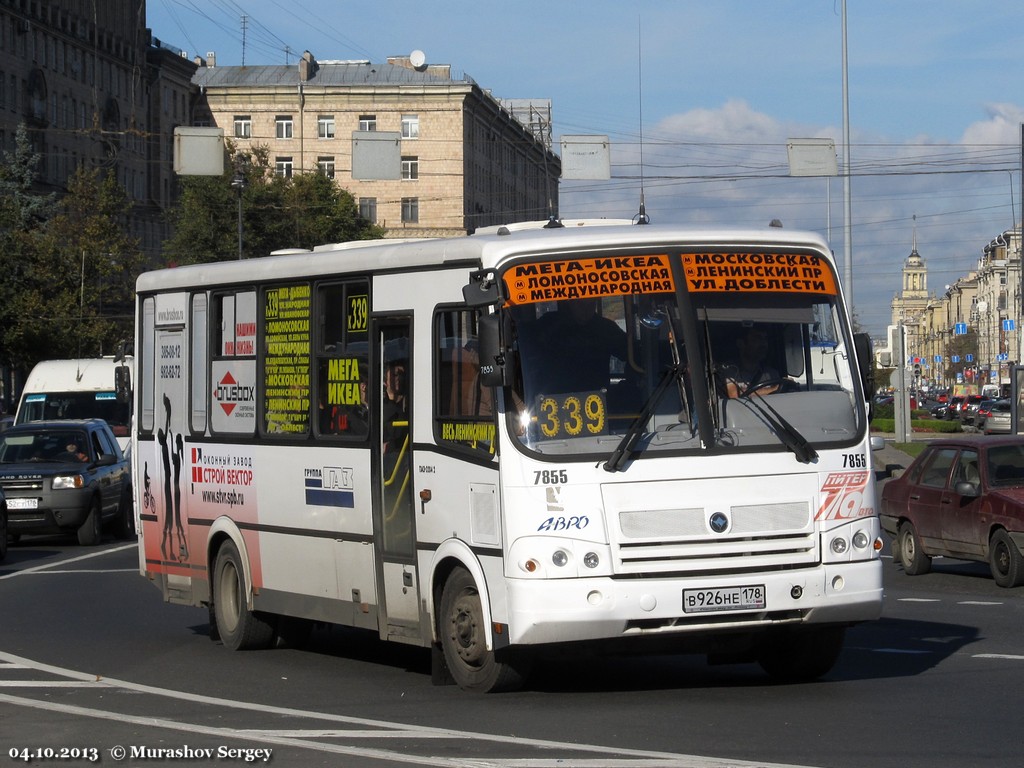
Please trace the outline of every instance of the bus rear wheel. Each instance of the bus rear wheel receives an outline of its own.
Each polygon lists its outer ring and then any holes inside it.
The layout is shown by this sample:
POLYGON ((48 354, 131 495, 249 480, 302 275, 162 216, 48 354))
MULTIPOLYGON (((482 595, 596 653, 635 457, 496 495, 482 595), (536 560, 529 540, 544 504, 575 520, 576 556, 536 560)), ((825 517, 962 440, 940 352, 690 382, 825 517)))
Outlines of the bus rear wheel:
POLYGON ((455 568, 445 583, 440 604, 439 631, 444 660, 455 683, 467 691, 486 693, 518 689, 523 685, 523 659, 516 663, 509 659, 500 662, 486 646, 486 624, 478 589, 471 575, 464 568, 455 568))
POLYGON ((214 570, 213 597, 213 616, 216 622, 216 631, 225 646, 232 650, 248 650, 269 648, 275 637, 275 626, 259 613, 248 610, 246 598, 247 592, 241 556, 235 544, 228 539, 220 548, 217 555, 214 570))

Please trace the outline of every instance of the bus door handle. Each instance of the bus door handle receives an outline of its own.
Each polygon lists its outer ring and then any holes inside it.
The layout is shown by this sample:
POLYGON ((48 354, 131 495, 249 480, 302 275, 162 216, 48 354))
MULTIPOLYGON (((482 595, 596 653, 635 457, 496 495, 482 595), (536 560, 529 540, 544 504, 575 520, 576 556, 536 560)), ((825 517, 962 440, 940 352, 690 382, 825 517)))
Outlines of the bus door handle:
POLYGON ((425 514, 425 509, 426 503, 430 501, 432 497, 431 489, 424 489, 419 492, 419 496, 421 503, 421 514, 425 514))

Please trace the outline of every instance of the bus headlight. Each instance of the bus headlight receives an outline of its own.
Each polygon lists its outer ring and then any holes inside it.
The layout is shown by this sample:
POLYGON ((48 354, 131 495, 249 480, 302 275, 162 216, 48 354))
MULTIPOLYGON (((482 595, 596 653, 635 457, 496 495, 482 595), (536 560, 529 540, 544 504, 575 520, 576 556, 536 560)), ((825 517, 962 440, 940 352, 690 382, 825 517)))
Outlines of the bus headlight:
POLYGON ((831 548, 834 553, 838 555, 844 554, 848 548, 847 540, 843 536, 839 536, 831 540, 831 548))
POLYGON ((590 551, 586 553, 583 559, 583 562, 586 567, 593 569, 598 567, 600 563, 600 556, 595 552, 590 551))
POLYGON ((862 550, 869 546, 870 540, 866 532, 859 529, 854 535, 852 541, 855 548, 862 550))
POLYGON ((564 550, 558 549, 553 552, 552 557, 552 563, 557 567, 564 567, 568 562, 568 555, 564 550))

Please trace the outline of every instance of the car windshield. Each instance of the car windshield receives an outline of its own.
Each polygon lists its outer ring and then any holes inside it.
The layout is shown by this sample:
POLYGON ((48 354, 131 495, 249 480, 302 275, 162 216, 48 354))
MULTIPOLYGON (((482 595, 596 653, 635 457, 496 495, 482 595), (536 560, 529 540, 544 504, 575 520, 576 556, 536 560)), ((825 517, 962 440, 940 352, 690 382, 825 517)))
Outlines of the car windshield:
MULTIPOLYGON (((618 296, 612 289, 574 297, 567 291, 530 293, 520 288, 503 310, 509 315, 510 346, 518 363, 509 412, 512 432, 526 450, 543 454, 591 455, 607 458, 606 469, 620 469, 626 455, 757 447, 794 452, 803 462, 813 459, 815 445, 848 443, 856 438, 864 416, 855 393, 854 361, 833 290, 736 291, 691 289, 680 297, 672 284, 653 280, 618 296)), ((522 266, 504 277, 510 287, 530 284, 520 276, 571 271, 572 261, 522 266)), ((625 263, 626 259, 581 259, 577 284, 602 286, 601 262, 625 263)))
POLYGON ((61 462, 68 461, 82 461, 88 459, 88 442, 84 432, 64 430, 46 430, 44 431, 9 431, 0 436, 0 463, 4 464, 51 461, 61 462))
POLYGON ((1017 486, 1024 485, 1024 444, 992 446, 988 450, 987 458, 988 472, 991 485, 997 487, 1017 486))
POLYGON ((130 423, 130 407, 128 403, 119 401, 113 391, 107 392, 66 392, 26 394, 24 402, 18 415, 18 423, 46 420, 82 419, 95 417, 104 419, 110 426, 115 436, 127 436, 130 423))

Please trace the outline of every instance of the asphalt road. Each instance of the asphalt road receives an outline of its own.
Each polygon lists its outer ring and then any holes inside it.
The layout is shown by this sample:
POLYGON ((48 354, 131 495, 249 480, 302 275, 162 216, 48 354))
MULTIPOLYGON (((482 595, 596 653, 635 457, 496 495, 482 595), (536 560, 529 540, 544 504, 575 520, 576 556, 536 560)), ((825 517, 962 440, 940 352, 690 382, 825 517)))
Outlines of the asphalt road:
POLYGON ((0 567, 0 765, 158 762, 185 759, 191 764, 264 763, 285 766, 343 766, 432 765, 499 768, 790 765, 826 768, 959 768, 1019 765, 1020 691, 1024 690, 1024 651, 1018 638, 1024 606, 1024 589, 1000 590, 982 565, 936 560, 933 574, 911 578, 887 560, 884 618, 852 629, 840 662, 824 681, 802 685, 774 685, 756 665, 708 666, 703 658, 687 656, 619 657, 566 653, 542 663, 525 691, 485 697, 431 684, 427 651, 379 642, 372 633, 335 629, 317 630, 308 648, 232 653, 210 640, 205 610, 163 604, 156 589, 138 574, 136 550, 108 539, 100 548, 80 548, 60 539, 26 539, 0 567), (87 750, 84 756, 48 757, 47 749, 87 750))

